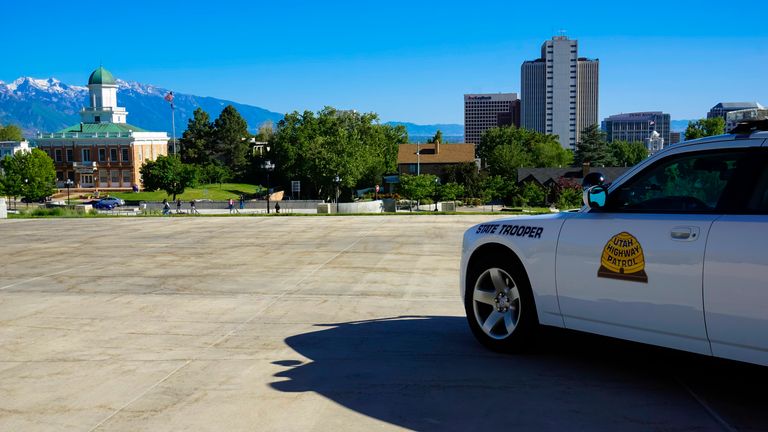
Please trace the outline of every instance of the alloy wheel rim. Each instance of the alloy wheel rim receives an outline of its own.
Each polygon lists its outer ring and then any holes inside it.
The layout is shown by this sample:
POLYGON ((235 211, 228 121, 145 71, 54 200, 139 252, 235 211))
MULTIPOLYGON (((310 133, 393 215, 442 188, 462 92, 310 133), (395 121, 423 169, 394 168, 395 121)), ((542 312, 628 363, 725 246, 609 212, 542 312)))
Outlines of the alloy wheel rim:
POLYGON ((499 340, 509 337, 516 329, 521 316, 521 303, 519 290, 512 277, 505 270, 498 268, 491 268, 486 270, 478 277, 473 290, 473 309, 475 318, 482 331, 491 338, 499 340))

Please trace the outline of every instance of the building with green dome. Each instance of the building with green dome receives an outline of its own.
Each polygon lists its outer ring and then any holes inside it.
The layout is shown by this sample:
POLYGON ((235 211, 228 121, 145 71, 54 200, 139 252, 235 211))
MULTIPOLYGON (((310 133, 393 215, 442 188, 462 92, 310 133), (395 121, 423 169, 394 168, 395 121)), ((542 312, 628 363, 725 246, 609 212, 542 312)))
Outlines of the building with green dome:
POLYGON ((158 155, 167 155, 169 138, 167 132, 151 132, 127 123, 128 112, 117 104, 117 96, 118 84, 113 75, 102 66, 98 66, 88 78, 89 105, 80 111, 81 122, 53 133, 38 133, 35 143, 38 148, 47 152, 54 161, 59 189, 65 187, 66 180, 71 180, 76 189, 91 190, 120 190, 129 189, 142 185, 139 170, 144 161, 156 159, 158 155))

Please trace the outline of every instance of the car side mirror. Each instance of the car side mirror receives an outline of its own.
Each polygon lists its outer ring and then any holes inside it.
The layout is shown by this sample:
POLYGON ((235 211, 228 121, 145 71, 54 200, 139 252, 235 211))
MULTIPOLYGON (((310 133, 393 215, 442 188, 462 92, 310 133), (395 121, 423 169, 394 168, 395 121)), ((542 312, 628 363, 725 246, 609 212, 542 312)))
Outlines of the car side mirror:
POLYGON ((605 206, 607 198, 607 188, 601 185, 597 185, 588 188, 584 190, 583 195, 583 201, 586 206, 593 209, 601 208, 605 206))
POLYGON ((605 182, 605 178, 602 173, 597 172, 593 172, 588 174, 583 178, 582 185, 583 189, 587 189, 590 187, 598 185, 603 185, 605 182))

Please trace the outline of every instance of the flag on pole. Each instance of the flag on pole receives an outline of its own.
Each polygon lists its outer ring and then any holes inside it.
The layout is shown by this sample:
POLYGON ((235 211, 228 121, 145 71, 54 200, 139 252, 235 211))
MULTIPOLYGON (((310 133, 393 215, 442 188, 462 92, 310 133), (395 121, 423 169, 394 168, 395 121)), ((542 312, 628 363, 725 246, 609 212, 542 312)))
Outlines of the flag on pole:
POLYGON ((165 100, 170 103, 171 108, 173 111, 174 107, 174 102, 173 104, 174 99, 174 95, 172 91, 170 91, 165 95, 164 100, 165 100))

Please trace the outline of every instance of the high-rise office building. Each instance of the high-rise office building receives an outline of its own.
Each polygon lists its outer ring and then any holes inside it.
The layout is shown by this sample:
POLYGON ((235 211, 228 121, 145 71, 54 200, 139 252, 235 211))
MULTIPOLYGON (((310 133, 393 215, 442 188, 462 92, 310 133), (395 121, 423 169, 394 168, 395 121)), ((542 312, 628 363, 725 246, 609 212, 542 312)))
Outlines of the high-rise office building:
POLYGON ((578 42, 563 36, 556 36, 542 45, 540 59, 525 61, 521 67, 521 127, 559 136, 559 141, 564 148, 575 148, 581 131, 588 126, 597 124, 599 60, 578 57, 578 42))
POLYGON ((666 146, 671 144, 670 127, 670 115, 659 111, 652 112, 642 112, 618 114, 610 116, 603 120, 602 124, 602 128, 606 133, 606 138, 608 142, 618 141, 637 142, 645 142, 655 130, 666 146))
POLYGON ((464 109, 465 117, 464 121, 465 129, 465 143, 479 144, 483 133, 488 129, 499 126, 511 125, 520 126, 520 102, 516 93, 496 93, 492 94, 464 94, 464 109))

